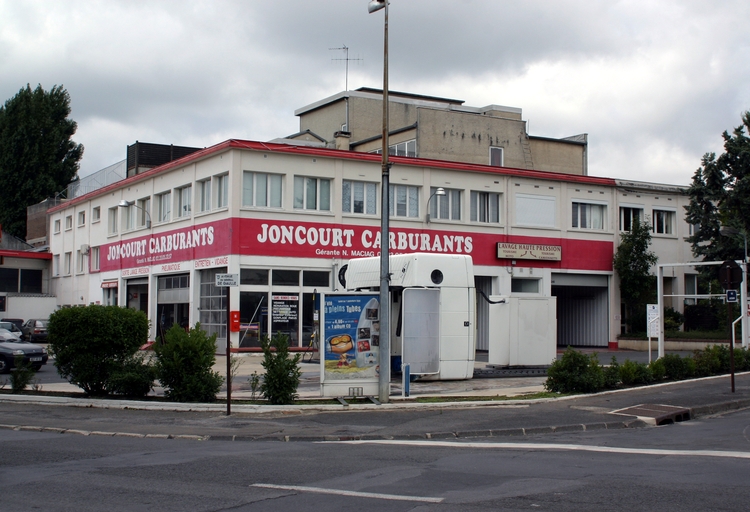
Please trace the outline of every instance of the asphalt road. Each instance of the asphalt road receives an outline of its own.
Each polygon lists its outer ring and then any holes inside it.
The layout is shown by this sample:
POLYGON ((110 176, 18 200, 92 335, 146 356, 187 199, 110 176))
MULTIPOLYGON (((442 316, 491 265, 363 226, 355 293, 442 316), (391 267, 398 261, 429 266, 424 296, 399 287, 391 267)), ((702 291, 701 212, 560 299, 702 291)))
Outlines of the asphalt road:
POLYGON ((446 441, 381 440, 377 442, 250 442, 246 443, 72 435, 0 429, 0 500, 3 510, 98 511, 170 510, 181 511, 351 510, 364 511, 450 510, 663 511, 746 510, 750 499, 747 472, 750 462, 750 411, 744 410, 662 427, 537 435, 518 440, 471 439, 446 441))

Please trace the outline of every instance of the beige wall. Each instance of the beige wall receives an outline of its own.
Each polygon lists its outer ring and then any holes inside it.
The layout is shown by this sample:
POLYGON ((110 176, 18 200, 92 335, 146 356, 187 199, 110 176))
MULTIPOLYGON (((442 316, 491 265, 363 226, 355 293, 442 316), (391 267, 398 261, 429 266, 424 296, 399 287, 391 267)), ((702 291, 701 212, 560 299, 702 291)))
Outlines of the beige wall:
POLYGON ((585 145, 577 143, 560 142, 553 140, 537 139, 531 138, 530 141, 534 169, 546 171, 581 175, 585 175, 585 145))

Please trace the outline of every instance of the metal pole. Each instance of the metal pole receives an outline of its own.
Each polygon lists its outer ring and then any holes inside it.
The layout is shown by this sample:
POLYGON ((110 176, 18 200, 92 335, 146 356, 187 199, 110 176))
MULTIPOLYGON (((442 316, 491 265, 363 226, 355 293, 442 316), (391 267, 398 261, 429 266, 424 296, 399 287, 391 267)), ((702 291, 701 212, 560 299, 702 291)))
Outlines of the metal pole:
MULTIPOLYGON (((726 300, 728 316, 727 315, 730 332, 729 340, 730 354, 730 370, 731 392, 734 393, 735 391, 735 376, 734 353, 734 325, 732 321, 731 307, 731 303, 726 300)), ((741 285, 744 286, 744 283, 741 285)))
MULTIPOLYGON (((664 333, 664 314, 663 291, 663 265, 657 265, 657 296, 659 320, 658 350, 658 358, 663 358, 665 354, 664 341, 665 334, 664 333)), ((650 352, 650 345, 649 350, 650 352)))
POLYGON ((385 0, 384 17, 384 55, 383 78, 383 116, 382 139, 381 225, 380 282, 380 337, 379 358, 380 370, 378 383, 379 399, 380 403, 388 403, 390 392, 390 300, 389 287, 390 280, 389 263, 389 168, 389 140, 388 136, 389 120, 388 73, 388 0, 385 0))
POLYGON ((227 416, 231 415, 231 386, 232 386, 231 369, 230 334, 230 287, 226 285, 226 364, 226 372, 227 394, 227 416))

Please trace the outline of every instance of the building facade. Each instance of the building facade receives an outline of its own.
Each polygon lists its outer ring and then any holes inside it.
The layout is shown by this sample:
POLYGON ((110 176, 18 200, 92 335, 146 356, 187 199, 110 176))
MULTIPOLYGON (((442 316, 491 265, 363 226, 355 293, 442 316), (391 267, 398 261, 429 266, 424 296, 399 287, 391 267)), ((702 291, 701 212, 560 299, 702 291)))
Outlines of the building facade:
MULTIPOLYGON (((520 108, 495 105, 480 107, 468 106, 461 100, 389 91, 389 142, 392 154, 396 155, 494 166, 582 175, 588 175, 587 134, 582 134, 560 139, 530 135, 520 108)), ((296 110, 295 114, 300 117, 300 131, 288 138, 313 145, 327 145, 358 152, 379 152, 382 146, 382 90, 361 88, 354 91, 345 91, 296 110)))
MULTIPOLYGON (((230 333, 232 347, 257 348, 259 335, 285 331, 294 346, 307 346, 312 332, 314 293, 343 288, 336 277, 348 258, 380 254, 380 156, 313 146, 230 140, 62 203, 49 210, 52 283, 59 307, 92 304, 116 304, 143 310, 150 318, 152 338, 173 324, 192 325, 198 322, 224 346, 227 334, 225 289, 215 287, 216 273, 240 274, 240 286, 230 289, 230 309, 240 313, 241 331, 230 333)), ((471 255, 477 288, 488 295, 557 296, 558 345, 605 347, 620 334, 620 301, 611 261, 621 233, 636 218, 655 218, 654 248, 661 260, 688 261, 690 250, 682 210, 688 199, 681 188, 569 174, 418 158, 393 156, 391 174, 390 247, 391 253, 427 252, 471 255)), ((477 349, 488 349, 488 308, 480 297, 477 304, 477 349)), ((670 290, 680 292, 690 288, 689 275, 677 274, 669 277, 670 290)))

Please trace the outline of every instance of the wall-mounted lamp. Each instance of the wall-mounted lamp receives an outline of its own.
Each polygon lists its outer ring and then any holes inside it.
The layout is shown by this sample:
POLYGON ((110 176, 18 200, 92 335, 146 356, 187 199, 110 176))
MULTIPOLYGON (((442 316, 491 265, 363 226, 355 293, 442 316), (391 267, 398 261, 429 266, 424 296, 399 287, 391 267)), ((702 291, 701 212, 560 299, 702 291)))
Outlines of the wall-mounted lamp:
POLYGON ((435 191, 430 197, 428 200, 427 205, 426 222, 430 224, 430 202, 433 198, 435 196, 445 196, 446 194, 445 189, 441 187, 440 187, 435 190, 435 191))
POLYGON ((151 220, 150 213, 145 209, 136 204, 135 201, 129 201, 122 199, 117 205, 122 208, 127 208, 131 206, 134 206, 139 209, 143 211, 147 216, 146 221, 146 228, 149 229, 151 228, 151 220))

